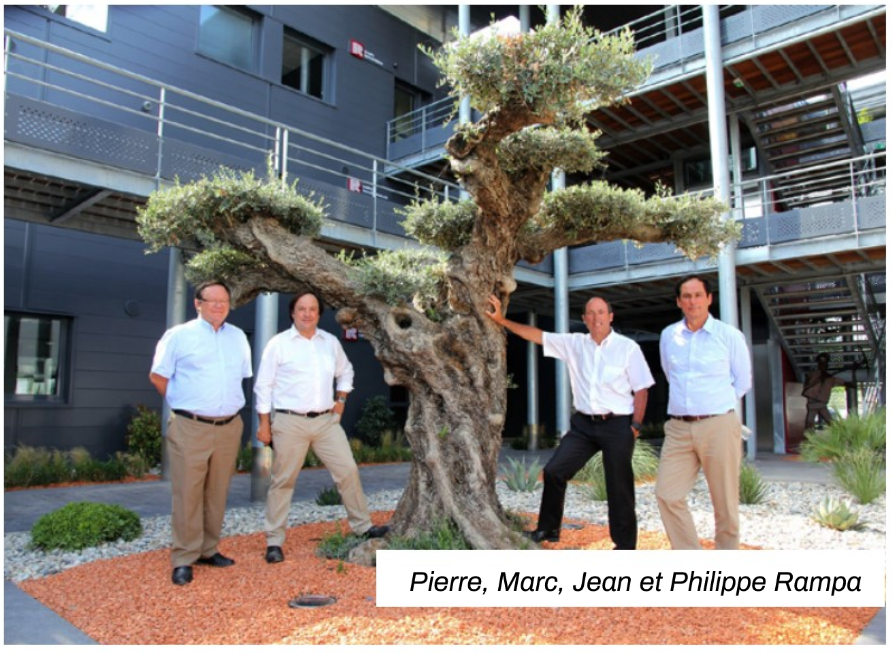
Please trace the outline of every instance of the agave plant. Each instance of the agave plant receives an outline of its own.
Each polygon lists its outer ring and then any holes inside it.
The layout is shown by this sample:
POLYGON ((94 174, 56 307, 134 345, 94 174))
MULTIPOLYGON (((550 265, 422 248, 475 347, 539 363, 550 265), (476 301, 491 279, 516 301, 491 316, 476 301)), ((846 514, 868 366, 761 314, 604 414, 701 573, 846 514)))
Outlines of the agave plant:
POLYGON ((867 525, 861 520, 858 512, 854 510, 849 502, 845 500, 839 500, 831 498, 825 498, 818 507, 812 514, 812 519, 821 525, 838 531, 855 530, 861 530, 867 525))
POLYGON ((525 458, 519 460, 514 458, 508 460, 508 466, 501 466, 501 471, 504 476, 503 480, 510 491, 519 492, 529 492, 536 491, 540 486, 538 478, 542 468, 538 461, 534 460, 527 468, 525 458))

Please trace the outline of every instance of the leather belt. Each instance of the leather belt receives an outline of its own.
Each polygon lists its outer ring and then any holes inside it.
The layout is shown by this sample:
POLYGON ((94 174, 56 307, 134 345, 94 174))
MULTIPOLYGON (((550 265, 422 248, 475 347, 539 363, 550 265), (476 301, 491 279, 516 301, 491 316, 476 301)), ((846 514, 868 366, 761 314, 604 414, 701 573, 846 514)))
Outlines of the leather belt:
POLYGON ((217 419, 200 416, 184 410, 177 409, 173 409, 172 412, 177 415, 203 423, 218 426, 222 426, 231 423, 238 415, 237 413, 231 416, 217 419))
POLYGON ((616 414, 612 413, 600 414, 593 414, 579 413, 582 415, 593 420, 598 421, 604 421, 612 419, 619 418, 629 417, 629 415, 622 415, 616 414))
POLYGON ((669 415, 670 419, 680 420, 686 422, 695 422, 704 420, 708 419, 722 415, 723 414, 712 414, 708 415, 685 415, 683 416, 669 415))
POLYGON ((325 411, 317 412, 312 412, 302 413, 286 409, 275 409, 275 412, 281 413, 308 418, 314 418, 325 415, 332 413, 331 409, 325 411))

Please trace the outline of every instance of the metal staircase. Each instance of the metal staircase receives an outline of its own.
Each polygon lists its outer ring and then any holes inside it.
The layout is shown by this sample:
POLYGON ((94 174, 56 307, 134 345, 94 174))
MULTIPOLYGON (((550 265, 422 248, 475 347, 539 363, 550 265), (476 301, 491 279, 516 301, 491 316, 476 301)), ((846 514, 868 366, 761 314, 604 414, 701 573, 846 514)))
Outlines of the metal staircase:
POLYGON ((745 118, 754 137, 761 160, 767 164, 769 174, 778 175, 814 167, 815 171, 808 175, 797 174, 794 181, 780 183, 773 189, 775 208, 779 212, 797 209, 833 199, 834 194, 841 187, 847 186, 847 181, 827 172, 820 164, 849 159, 863 154, 863 142, 848 93, 838 85, 829 90, 752 112, 745 118))
POLYGON ((877 287, 885 289, 885 273, 868 275, 853 274, 780 284, 757 286, 754 289, 777 334, 781 335, 781 343, 796 373, 800 377, 815 367, 815 359, 820 352, 830 355, 830 370, 864 370, 858 377, 866 381, 868 371, 879 365, 878 352, 884 349, 884 313, 880 313, 880 306, 872 298, 877 287))

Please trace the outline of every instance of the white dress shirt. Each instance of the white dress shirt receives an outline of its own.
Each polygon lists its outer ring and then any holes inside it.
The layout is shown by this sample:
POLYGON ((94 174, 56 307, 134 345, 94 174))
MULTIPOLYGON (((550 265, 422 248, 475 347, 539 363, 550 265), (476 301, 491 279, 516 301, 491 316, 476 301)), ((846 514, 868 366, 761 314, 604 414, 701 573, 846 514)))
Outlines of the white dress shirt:
POLYGON ((353 389, 354 371, 338 338, 320 329, 310 338, 306 338, 293 326, 272 338, 264 349, 254 388, 257 413, 268 414, 274 409, 289 410, 302 413, 327 411, 332 408, 335 384, 337 380, 336 391, 348 393, 353 389))
POLYGON ((543 351, 545 355, 565 361, 569 371, 575 410, 589 415, 613 413, 619 415, 631 415, 633 411, 633 393, 654 385, 654 380, 639 345, 634 341, 611 330, 600 345, 588 334, 575 333, 569 334, 543 333, 543 351))
POLYGON ((661 334, 660 345, 661 364, 670 386, 668 410, 669 415, 682 416, 712 415, 725 413, 735 408, 739 399, 749 390, 752 384, 752 365, 745 338, 740 331, 710 316, 699 330, 691 332, 684 319, 665 328, 661 334))
POLYGON ((245 333, 235 326, 225 322, 216 332, 209 322, 200 317, 168 329, 157 344, 151 371, 169 380, 164 398, 172 409, 184 410, 206 417, 226 417, 237 413, 246 405, 241 379, 252 377, 252 367, 250 347, 245 333))

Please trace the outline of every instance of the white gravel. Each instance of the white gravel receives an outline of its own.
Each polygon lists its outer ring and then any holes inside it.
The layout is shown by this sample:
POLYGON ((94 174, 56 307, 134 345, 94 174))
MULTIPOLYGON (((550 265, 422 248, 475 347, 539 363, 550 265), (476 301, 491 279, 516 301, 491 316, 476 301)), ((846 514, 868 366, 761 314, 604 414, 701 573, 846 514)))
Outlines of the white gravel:
MULTIPOLYGON (((824 550, 885 549, 886 517, 885 496, 870 505, 862 506, 835 486, 813 483, 769 482, 768 498, 760 505, 741 505, 741 542, 768 549, 820 549, 824 550), (864 530, 840 532, 818 525, 809 516, 825 497, 848 499, 867 525, 864 530)), ((49 575, 86 562, 163 548, 170 546, 170 516, 142 518, 143 536, 131 542, 116 542, 78 552, 40 551, 29 549, 30 535, 26 532, 6 533, 4 539, 4 577, 16 582, 49 575)), ((607 525, 606 503, 589 500, 580 486, 571 483, 565 505, 565 518, 577 519, 607 525)), ((224 536, 253 533, 263 530, 263 504, 228 510, 224 524, 224 536)), ((688 500, 701 537, 711 538, 713 533, 712 507, 702 476, 688 500)), ((312 502, 293 503, 288 525, 343 519, 345 515, 342 506, 321 507, 312 502)), ((662 531, 652 484, 639 486, 637 494, 637 511, 640 530, 662 531)), ((509 511, 538 513, 541 492, 510 492, 499 482, 499 493, 502 504, 509 511)), ((393 510, 402 491, 390 491, 367 496, 371 511, 393 510)))

